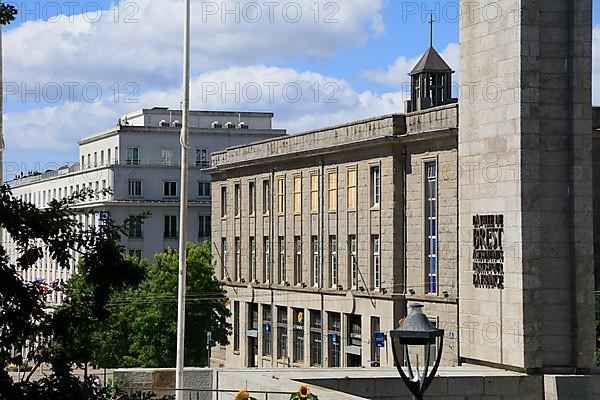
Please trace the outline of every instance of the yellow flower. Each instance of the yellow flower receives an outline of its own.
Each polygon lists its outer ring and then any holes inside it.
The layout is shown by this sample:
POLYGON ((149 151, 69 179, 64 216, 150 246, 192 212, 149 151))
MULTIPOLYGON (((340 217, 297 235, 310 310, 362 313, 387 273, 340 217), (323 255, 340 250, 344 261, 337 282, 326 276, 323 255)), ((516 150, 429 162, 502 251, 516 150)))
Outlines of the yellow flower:
POLYGON ((235 400, 248 400, 250 396, 249 392, 244 390, 242 390, 236 395, 235 400))
POLYGON ((298 389, 298 393, 300 398, 305 399, 310 395, 310 391, 308 385, 301 385, 298 389))

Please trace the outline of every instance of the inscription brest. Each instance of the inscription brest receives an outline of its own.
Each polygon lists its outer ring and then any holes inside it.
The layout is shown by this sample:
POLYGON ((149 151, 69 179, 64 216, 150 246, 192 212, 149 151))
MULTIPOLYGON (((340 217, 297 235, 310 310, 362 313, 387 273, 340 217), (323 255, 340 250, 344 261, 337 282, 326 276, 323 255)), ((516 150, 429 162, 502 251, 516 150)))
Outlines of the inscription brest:
POLYGON ((504 289, 504 252, 503 247, 504 219, 504 215, 474 215, 473 220, 473 283, 475 287, 487 289, 504 289))

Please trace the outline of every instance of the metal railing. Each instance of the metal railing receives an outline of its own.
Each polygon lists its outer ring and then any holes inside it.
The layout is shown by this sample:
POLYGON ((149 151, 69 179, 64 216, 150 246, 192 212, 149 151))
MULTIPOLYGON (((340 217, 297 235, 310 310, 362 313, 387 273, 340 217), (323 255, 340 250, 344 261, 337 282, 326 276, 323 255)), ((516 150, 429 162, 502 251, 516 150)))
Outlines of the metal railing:
MULTIPOLYGON (((172 388, 146 390, 140 389, 140 386, 134 386, 132 387, 118 387, 118 395, 123 400, 175 400, 175 391, 184 393, 184 399, 189 400, 233 400, 241 390, 187 388, 178 389, 172 388)), ((291 392, 272 391, 252 390, 248 390, 250 396, 260 400, 290 400, 291 392)))

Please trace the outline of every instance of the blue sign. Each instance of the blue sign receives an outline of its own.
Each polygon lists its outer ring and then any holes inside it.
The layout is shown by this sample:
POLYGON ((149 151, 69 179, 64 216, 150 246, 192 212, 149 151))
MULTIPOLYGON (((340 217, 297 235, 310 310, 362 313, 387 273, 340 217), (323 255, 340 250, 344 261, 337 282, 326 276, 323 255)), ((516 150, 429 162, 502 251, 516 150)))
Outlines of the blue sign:
POLYGON ((381 348, 385 347, 385 343, 386 337, 384 332, 375 332, 374 335, 374 339, 375 347, 377 348, 381 348))
POLYGON ((337 333, 332 333, 332 343, 337 343, 337 333))
POLYGON ((270 332, 271 328, 271 327, 270 323, 266 322, 268 323, 265 323, 265 328, 266 332, 270 332))

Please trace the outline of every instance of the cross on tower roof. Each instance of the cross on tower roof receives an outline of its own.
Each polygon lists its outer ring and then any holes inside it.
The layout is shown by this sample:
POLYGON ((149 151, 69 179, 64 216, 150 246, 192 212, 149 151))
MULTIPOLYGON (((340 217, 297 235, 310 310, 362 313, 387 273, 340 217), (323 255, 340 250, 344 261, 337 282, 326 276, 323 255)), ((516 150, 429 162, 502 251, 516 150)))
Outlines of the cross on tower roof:
POLYGON ((430 46, 428 47, 433 47, 433 23, 435 22, 433 18, 433 12, 432 12, 429 14, 430 18, 429 22, 430 26, 430 46))

